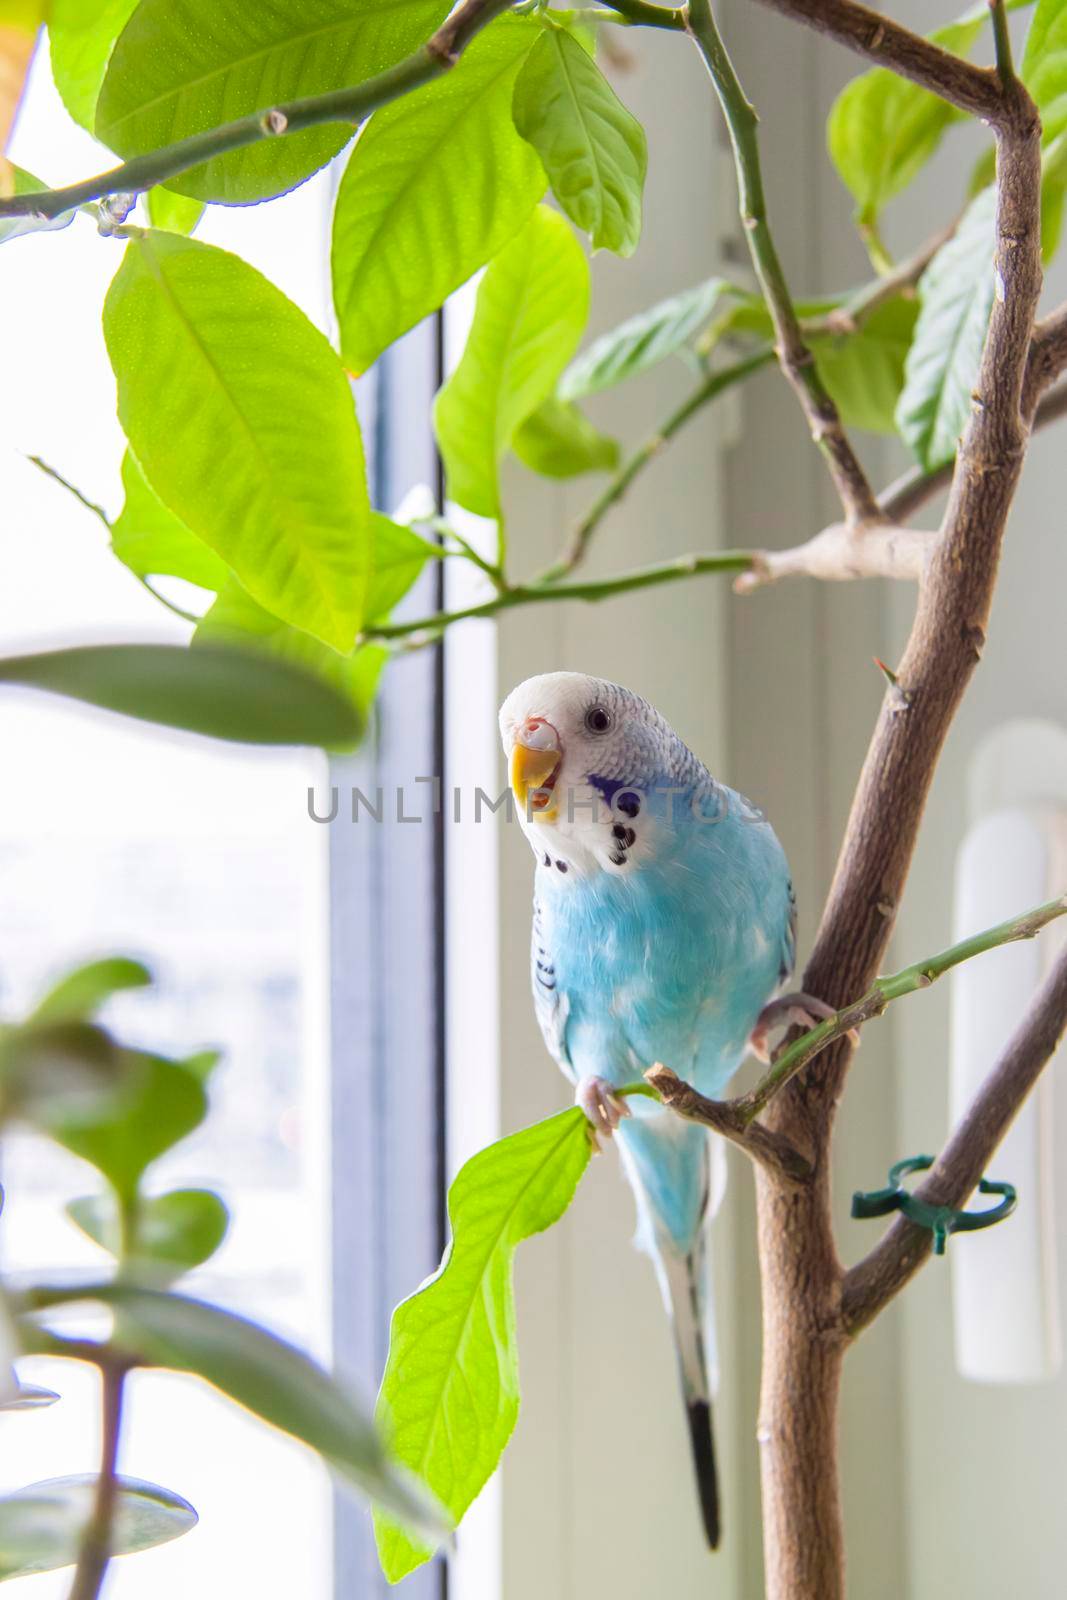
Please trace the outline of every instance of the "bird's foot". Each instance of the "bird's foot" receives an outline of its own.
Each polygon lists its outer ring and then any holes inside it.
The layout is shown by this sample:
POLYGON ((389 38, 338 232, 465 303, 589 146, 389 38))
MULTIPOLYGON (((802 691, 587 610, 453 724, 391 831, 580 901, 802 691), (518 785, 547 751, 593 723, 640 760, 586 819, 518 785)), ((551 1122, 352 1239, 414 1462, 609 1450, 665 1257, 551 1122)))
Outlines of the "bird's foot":
POLYGON ((612 1085, 608 1080, 600 1076, 588 1075, 578 1081, 575 1091, 575 1104, 583 1111, 590 1125, 590 1137, 595 1151, 600 1151, 599 1135, 610 1138, 621 1122, 632 1114, 625 1100, 616 1094, 612 1085))
MULTIPOLYGON (((836 1015, 834 1009, 822 1000, 801 991, 796 991, 777 997, 764 1006, 749 1037, 749 1049, 762 1062, 768 1065, 773 1057, 769 1035, 777 1029, 796 1024, 808 1029, 836 1015)), ((849 1030, 849 1036, 855 1046, 859 1043, 858 1030, 849 1030)))

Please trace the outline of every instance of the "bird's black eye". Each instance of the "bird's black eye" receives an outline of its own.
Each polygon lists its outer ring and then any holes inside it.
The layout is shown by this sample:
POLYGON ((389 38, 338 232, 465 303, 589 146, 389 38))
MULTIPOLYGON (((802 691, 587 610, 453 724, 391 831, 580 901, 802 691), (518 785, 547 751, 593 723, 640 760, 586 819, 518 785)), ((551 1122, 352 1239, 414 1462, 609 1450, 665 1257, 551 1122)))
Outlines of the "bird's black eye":
POLYGON ((608 711, 600 705, 594 705, 587 710, 584 721, 586 729, 592 733, 603 734, 610 730, 612 723, 612 719, 608 711))

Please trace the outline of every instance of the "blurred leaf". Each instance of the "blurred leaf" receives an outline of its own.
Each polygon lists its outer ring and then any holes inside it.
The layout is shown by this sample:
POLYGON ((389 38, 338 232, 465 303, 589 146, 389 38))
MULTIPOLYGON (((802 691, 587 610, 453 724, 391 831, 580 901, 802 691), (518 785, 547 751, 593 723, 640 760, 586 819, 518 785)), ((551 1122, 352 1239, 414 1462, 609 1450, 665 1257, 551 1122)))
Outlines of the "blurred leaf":
POLYGON ((434 424, 445 467, 448 497, 473 512, 492 518, 500 514, 498 472, 500 460, 519 425, 549 396, 580 338, 589 308, 589 269, 583 251, 566 220, 540 205, 514 240, 489 265, 478 291, 474 317, 462 359, 434 402, 434 424))
MULTIPOLYGON (((112 53, 97 106, 95 134, 126 159, 285 102, 355 85, 402 60, 430 37, 448 12, 447 0, 358 0, 294 0, 284 5, 220 6, 216 0, 141 0, 112 53)), ((334 122, 222 155, 167 181, 180 194, 227 203, 245 203, 285 193, 329 161, 352 136, 352 126, 334 122)))
MULTIPOLYGON (((372 1419, 350 1392, 304 1353, 253 1322, 193 1298, 115 1280, 90 1286, 34 1289, 24 1299, 37 1308, 88 1300, 99 1300, 121 1314, 124 1343, 145 1364, 198 1375, 264 1421, 309 1445, 330 1465, 403 1522, 427 1536, 440 1537, 447 1531, 439 1513, 419 1483, 387 1455, 372 1419)), ((25 1346, 34 1348, 33 1324, 25 1329, 25 1346)))
POLYGON ((558 392, 562 399, 574 399, 609 388, 648 369, 682 348, 710 322, 724 296, 739 292, 724 279, 714 278, 691 289, 672 296, 635 315, 596 340, 569 365, 560 382, 558 392))
POLYGON ((388 653, 376 645, 361 645, 345 656, 307 633, 291 627, 259 606, 232 578, 199 622, 192 640, 194 651, 216 649, 223 645, 251 650, 314 675, 315 679, 344 698, 355 712, 362 730, 374 698, 378 678, 388 653))
POLYGON ((1038 0, 1028 33, 1019 73, 1036 103, 1042 119, 1042 137, 1045 144, 1052 143, 1067 127, 1067 0, 1038 0))
POLYGON ((643 126, 631 115, 581 44, 562 28, 546 25, 518 75, 514 88, 513 115, 517 131, 532 144, 541 159, 557 201, 576 226, 589 234, 594 250, 604 246, 625 257, 632 254, 640 238, 642 194, 647 166, 647 147, 643 126))
POLYGON ((89 1020, 102 1005, 116 992, 151 985, 152 973, 141 963, 126 957, 114 956, 93 961, 70 971, 48 990, 29 1016, 29 1022, 54 1024, 89 1020))
POLYGON ((124 1050, 123 1057, 125 1071, 122 1092, 95 1120, 83 1115, 76 1120, 65 1120, 61 1114, 49 1113, 46 1130, 53 1139, 97 1168, 106 1178, 125 1205, 132 1205, 142 1175, 151 1163, 199 1126, 207 1112, 207 1098, 200 1078, 181 1063, 145 1052, 124 1050))
POLYGON ((86 130, 93 132, 97 100, 114 44, 137 5, 137 0, 50 0, 48 23, 51 49, 51 65, 56 86, 70 115, 86 130))
POLYGON ((897 434, 895 412, 904 382, 905 366, 919 310, 915 300, 899 296, 876 308, 853 334, 811 336, 810 342, 818 371, 846 426, 891 435, 897 434))
POLYGON ((149 221, 153 227, 186 235, 192 234, 201 219, 205 209, 204 203, 177 193, 163 186, 157 185, 147 192, 145 200, 149 221))
MULTIPOLYGON (((388 1359, 378 1403, 378 1416, 396 1456, 421 1478, 457 1524, 497 1466, 519 1414, 519 1381, 512 1275, 514 1249, 524 1239, 555 1224, 568 1208, 591 1155, 588 1124, 580 1108, 573 1108, 495 1143, 466 1162, 450 1187, 448 1201, 452 1239, 438 1272, 393 1313, 388 1359)), ((379 1556, 385 1576, 394 1584, 433 1553, 383 1516, 375 1515, 379 1556)))
POLYGON ((139 1198, 136 1206, 135 1235, 128 1250, 124 1252, 119 1212, 114 1195, 106 1192, 73 1200, 65 1207, 69 1217, 90 1239, 117 1258, 125 1254, 175 1276, 194 1269, 215 1254, 226 1236, 230 1213, 218 1195, 206 1189, 178 1189, 155 1196, 139 1198))
POLYGON ((971 395, 977 376, 994 294, 993 252, 994 248, 993 220, 995 193, 991 188, 978 196, 968 207, 953 238, 940 249, 918 283, 920 309, 905 369, 905 385, 898 404, 896 419, 900 434, 928 472, 954 457, 958 440, 971 413, 971 395))
POLYGON ((24 1382, 16 1378, 17 1387, 14 1394, 0 1402, 0 1412, 43 1409, 59 1401, 60 1397, 56 1392, 36 1384, 24 1382))
POLYGON ((262 651, 207 644, 195 649, 165 645, 104 645, 79 647, 19 657, 0 658, 0 683, 39 688, 136 718, 236 742, 341 747, 355 744, 362 727, 352 704, 323 681, 297 665, 264 657, 262 651))
MULTIPOLYGON (((829 153, 841 177, 856 201, 856 219, 861 226, 872 227, 887 202, 908 186, 937 149, 948 126, 961 115, 945 101, 885 68, 875 68, 852 80, 833 103, 827 127, 829 153)), ((956 55, 966 56, 982 30, 987 9, 984 4, 956 22, 931 33, 930 40, 956 55)))
POLYGON ((116 556, 139 577, 175 576, 210 590, 218 590, 230 580, 230 570, 224 561, 206 544, 195 536, 178 517, 165 506, 149 485, 131 452, 127 450, 122 463, 122 480, 125 491, 124 508, 110 529, 111 546, 116 556))
POLYGON ((548 477, 567 478, 595 470, 613 470, 618 464, 620 455, 618 442, 597 430, 574 403, 551 396, 521 424, 512 439, 512 447, 519 460, 532 470, 548 477))
POLYGON ((67 1125, 91 1124, 99 1118, 113 1113, 125 1088, 127 1065, 125 1055, 105 1030, 83 1021, 30 1022, 0 1029, 0 1091, 4 1115, 21 1117, 50 1133, 57 1122, 67 1125))
POLYGON ((0 13, 0 174, 7 165, 3 155, 11 135, 36 43, 37 31, 44 17, 45 0, 10 0, 0 13))
MULTIPOLYGON (((73 221, 76 211, 72 209, 52 218, 34 214, 0 217, 0 243, 31 233, 45 231, 55 231, 65 228, 73 221)), ((4 162, 0 157, 0 194, 15 195, 38 192, 49 187, 23 169, 4 162), (7 171, 5 176, 3 169, 6 165, 7 171)))
MULTIPOLYGON (((0 1581, 55 1570, 76 1563, 84 1528, 90 1517, 97 1479, 95 1474, 81 1474, 38 1482, 0 1498, 0 1581)), ((169 1542, 195 1527, 198 1519, 194 1508, 182 1497, 157 1485, 120 1475, 111 1553, 118 1555, 144 1550, 169 1542)))
POLYGON ((531 18, 503 17, 476 38, 449 74, 376 112, 356 143, 338 189, 333 230, 332 273, 343 360, 356 374, 366 371, 389 344, 433 311, 516 234, 543 193, 546 179, 536 154, 516 132, 511 117, 512 93, 520 66, 542 30, 531 18))
POLYGON ((352 648, 360 622, 369 562, 369 513, 361 443, 350 386, 333 349, 300 310, 253 268, 229 253, 174 234, 154 232, 133 237, 105 302, 103 329, 117 379, 119 416, 145 478, 167 507, 224 559, 253 597, 272 612, 343 651, 352 648))
POLYGON ((366 604, 367 620, 377 619, 387 615, 418 579, 427 560, 439 556, 439 549, 418 534, 377 512, 372 512, 373 557, 371 577, 366 604))

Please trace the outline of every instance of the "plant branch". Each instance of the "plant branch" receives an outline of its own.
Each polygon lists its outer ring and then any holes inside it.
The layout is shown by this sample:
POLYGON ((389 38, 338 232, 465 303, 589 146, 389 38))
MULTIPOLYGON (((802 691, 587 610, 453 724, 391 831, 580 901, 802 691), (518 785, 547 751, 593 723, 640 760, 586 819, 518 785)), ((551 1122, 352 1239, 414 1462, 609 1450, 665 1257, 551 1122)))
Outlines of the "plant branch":
MULTIPOLYGON (((1067 1029, 1067 952, 1065 948, 925 1181, 915 1192, 926 1204, 962 1207, 983 1175, 987 1165, 1067 1029)), ((870 1323, 920 1268, 932 1251, 932 1234, 898 1216, 873 1251, 845 1275, 842 1294, 842 1316, 848 1333, 854 1336, 870 1323)))
POLYGON ((852 0, 760 0, 764 5, 794 20, 802 22, 863 57, 872 64, 885 67, 927 89, 964 112, 989 122, 994 127, 1002 124, 1005 103, 998 75, 993 70, 977 67, 906 28, 895 21, 852 0))
POLYGON ((425 44, 405 60, 355 86, 274 105, 220 127, 204 131, 118 165, 108 171, 65 188, 39 191, 0 199, 0 217, 29 214, 52 218, 81 204, 115 194, 141 192, 210 159, 269 138, 283 137, 324 123, 343 122, 357 126, 376 109, 408 93, 448 71, 478 32, 512 5, 514 0, 464 0, 425 44))
POLYGON ((1013 63, 1011 42, 1004 0, 988 0, 992 24, 996 66, 1002 89, 1006 97, 1013 97, 1018 86, 1013 63))
POLYGON ((888 272, 874 279, 846 298, 842 304, 821 316, 801 321, 801 328, 806 333, 854 334, 864 320, 883 304, 900 294, 912 291, 934 256, 956 233, 958 219, 934 234, 915 252, 888 272))
POLYGON ((645 1073, 646 1080, 657 1092, 663 1103, 683 1118, 699 1123, 739 1146, 755 1161, 788 1185, 800 1185, 811 1180, 813 1164, 787 1139, 757 1122, 745 1123, 736 1110, 736 1102, 714 1100, 704 1096, 662 1064, 657 1063, 645 1073))
POLYGON ((824 456, 850 526, 881 519, 873 491, 845 433, 836 407, 820 377, 811 352, 805 342, 768 222, 757 136, 758 118, 745 94, 716 27, 709 0, 689 0, 688 28, 705 62, 715 88, 730 135, 737 174, 740 213, 754 269, 774 325, 779 364, 802 405, 813 438, 824 456))
POLYGON ((118 1498, 117 1463, 122 1420, 123 1398, 127 1368, 121 1360, 113 1359, 101 1363, 102 1409, 102 1436, 100 1468, 90 1515, 84 1530, 70 1593, 69 1600, 98 1600, 111 1555, 113 1525, 118 1498))
POLYGON ((673 9, 647 3, 643 0, 607 0, 608 5, 628 22, 684 32, 686 25, 684 9, 673 9))

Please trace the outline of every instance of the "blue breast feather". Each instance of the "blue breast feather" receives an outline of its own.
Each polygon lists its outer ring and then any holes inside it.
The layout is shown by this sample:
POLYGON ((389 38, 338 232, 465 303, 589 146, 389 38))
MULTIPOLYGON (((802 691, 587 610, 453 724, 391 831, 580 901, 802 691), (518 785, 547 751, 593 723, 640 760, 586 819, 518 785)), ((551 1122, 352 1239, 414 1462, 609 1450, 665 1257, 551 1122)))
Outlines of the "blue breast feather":
MULTIPOLYGON (((638 1081, 651 1063, 661 1061, 707 1095, 719 1097, 740 1061, 758 1013, 792 967, 792 901, 787 860, 772 830, 741 796, 718 785, 712 805, 691 806, 689 796, 675 796, 668 819, 665 801, 650 794, 643 803, 639 825, 645 849, 624 872, 601 871, 568 880, 542 866, 536 873, 533 983, 538 1013, 549 1049, 572 1079, 595 1073, 618 1085, 638 1081)), ((656 1219, 682 1250, 691 1244, 706 1205, 708 1180, 705 1132, 641 1101, 629 1101, 636 1116, 620 1130, 656 1219)))

